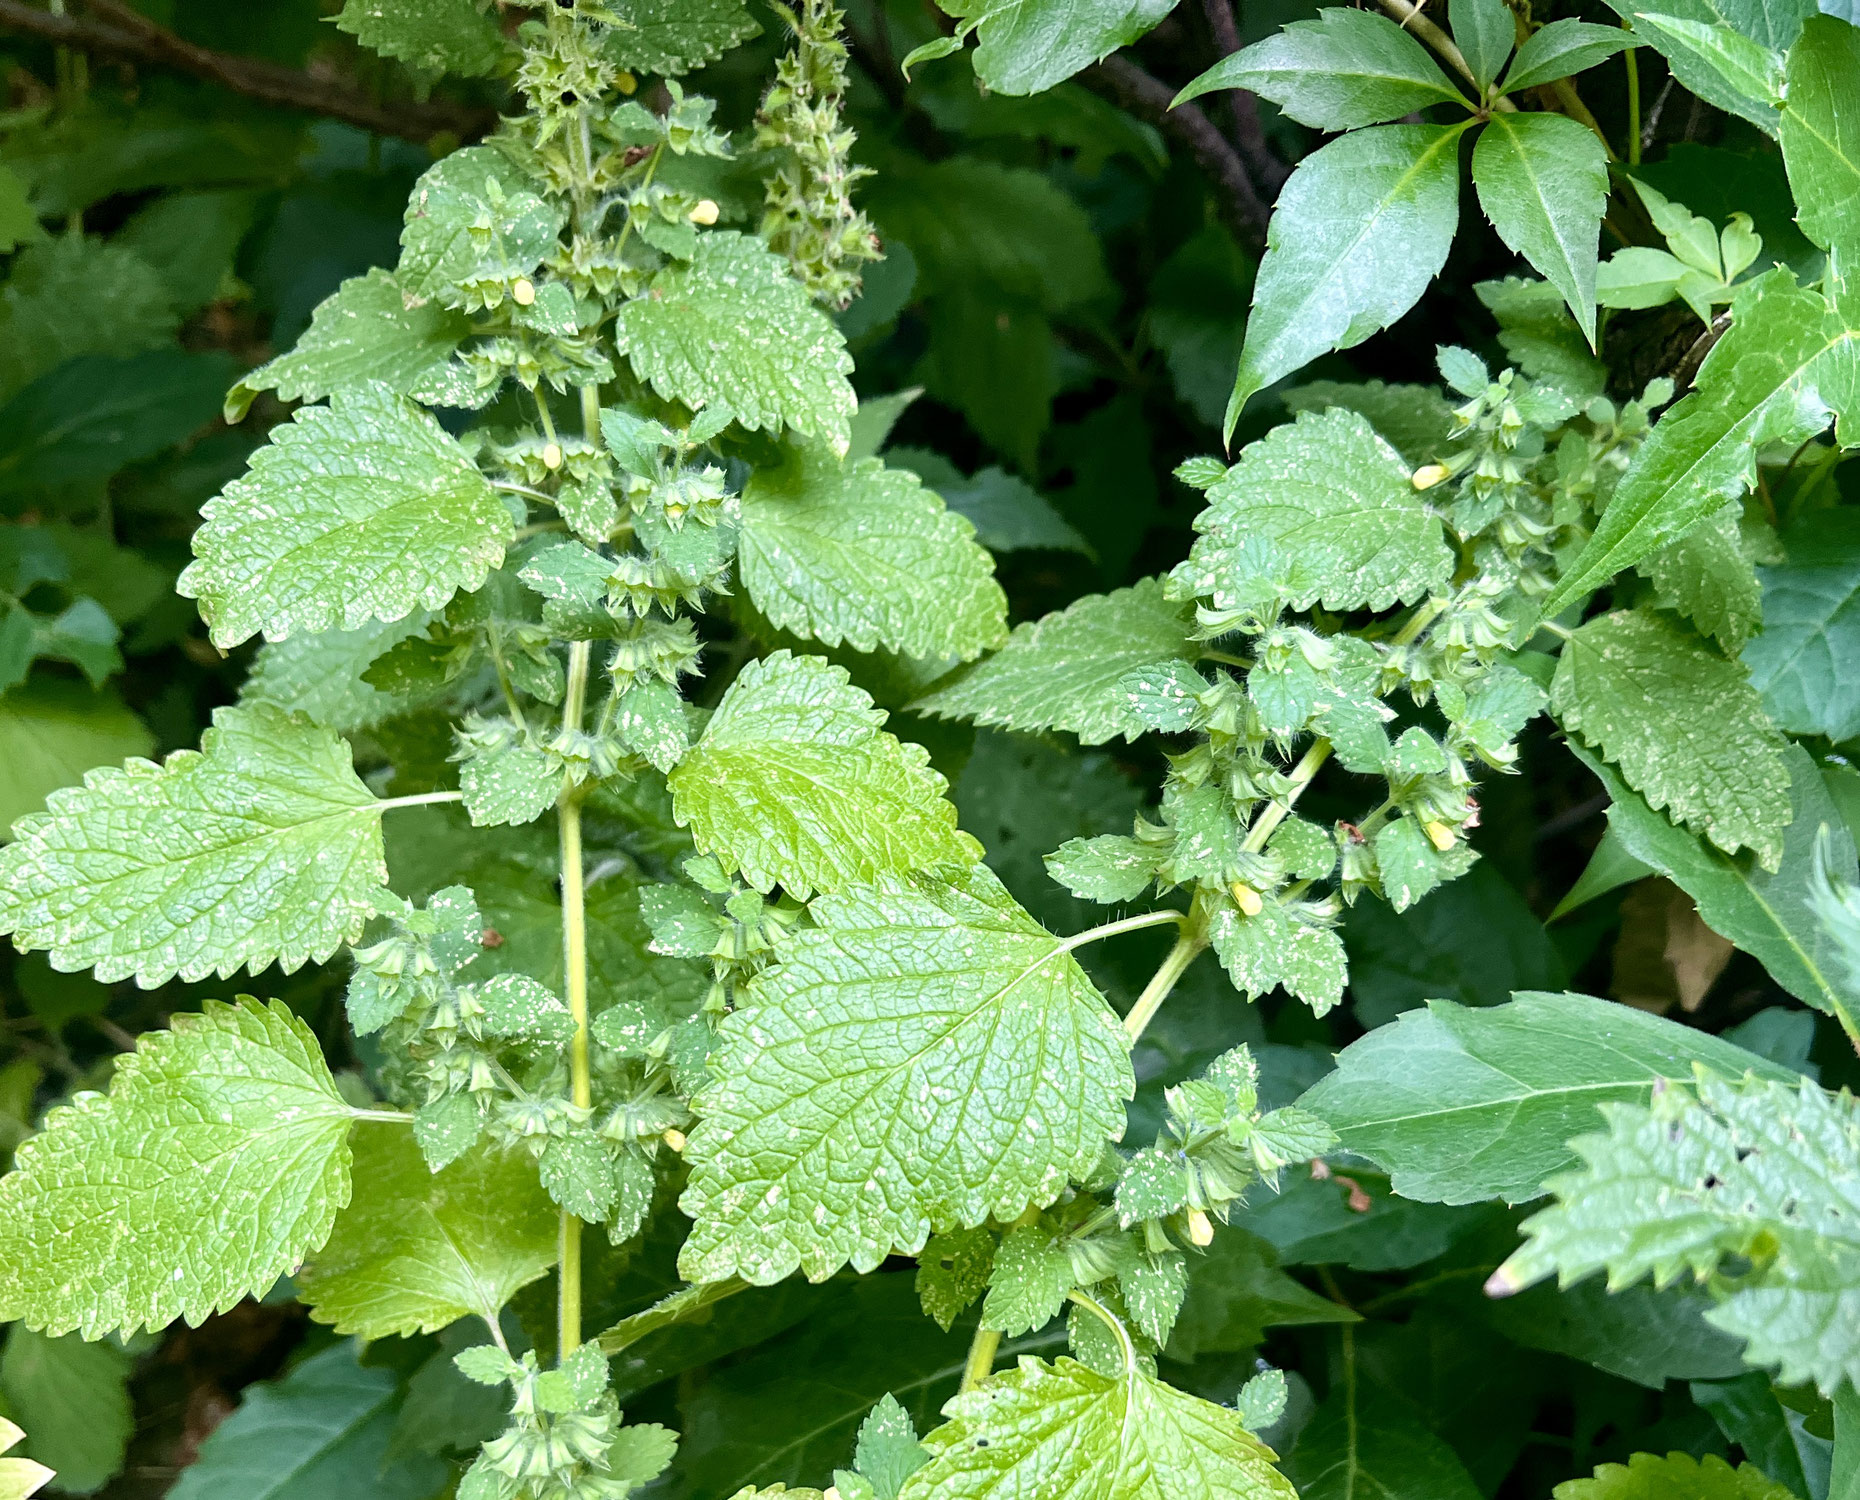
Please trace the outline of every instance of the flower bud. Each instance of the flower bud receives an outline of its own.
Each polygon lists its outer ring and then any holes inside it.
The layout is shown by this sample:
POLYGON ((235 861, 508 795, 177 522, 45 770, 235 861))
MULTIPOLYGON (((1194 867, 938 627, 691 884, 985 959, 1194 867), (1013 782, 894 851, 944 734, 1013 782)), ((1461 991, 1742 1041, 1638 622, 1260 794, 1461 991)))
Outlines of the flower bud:
POLYGON ((1411 477, 1413 488, 1418 491, 1424 491, 1437 485, 1450 476, 1450 470, 1443 464, 1433 463, 1422 466, 1414 471, 1411 477))
POLYGON ((1439 820, 1431 820, 1424 824, 1424 830, 1430 842, 1437 851, 1444 853, 1453 848, 1457 840, 1454 830, 1439 820))
POLYGON ((533 283, 526 277, 520 277, 511 288, 512 299, 520 306, 527 307, 533 304, 536 298, 536 290, 533 283))
POLYGON ((683 1154, 687 1143, 687 1138, 684 1133, 674 1128, 668 1128, 663 1132, 662 1139, 666 1145, 675 1153, 683 1154))
POLYGON ((1236 880, 1229 886, 1230 893, 1240 911, 1249 918, 1258 916, 1263 909, 1264 902, 1259 892, 1244 882, 1236 880))
POLYGON ((1188 1236, 1192 1243, 1198 1247, 1205 1248, 1212 1243, 1214 1236, 1214 1228, 1209 1216, 1200 1208, 1190 1208, 1186 1214, 1188 1236))
POLYGON ((720 212, 719 205, 713 200, 706 198, 701 200, 689 211, 689 218, 692 223, 707 227, 717 224, 720 212))
POLYGON ((545 445, 542 451, 542 457, 545 467, 551 471, 559 469, 564 461, 564 455, 561 447, 558 443, 551 441, 545 445))

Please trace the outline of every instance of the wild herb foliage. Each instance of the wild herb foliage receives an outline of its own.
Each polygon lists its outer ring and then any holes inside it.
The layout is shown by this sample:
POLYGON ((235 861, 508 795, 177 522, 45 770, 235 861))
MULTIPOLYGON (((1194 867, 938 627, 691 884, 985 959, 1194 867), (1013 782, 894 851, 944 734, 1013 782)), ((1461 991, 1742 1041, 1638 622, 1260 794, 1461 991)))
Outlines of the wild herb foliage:
MULTIPOLYGON (((38 1073, 0 1072, 19 1140, 0 1188, 0 1393, 76 1493, 121 1469, 137 1338, 288 1292, 329 1335, 207 1438, 173 1493, 587 1500, 645 1493, 899 1500, 1509 1495, 1841 1498, 1860 1482, 1860 1130, 1815 1016, 1860 1049, 1860 796, 1846 658, 1860 563, 1840 459, 1860 438, 1860 30, 1800 4, 1549 18, 1494 0, 1329 9, 1247 38, 1222 0, 1199 8, 1218 58, 1177 96, 1115 49, 1191 35, 1170 5, 946 4, 953 28, 810 0, 757 17, 735 0, 347 0, 336 28, 432 87, 505 106, 410 184, 393 265, 362 265, 296 320, 302 336, 230 384, 225 418, 271 423, 243 471, 205 502, 177 588, 205 621, 202 658, 258 639, 238 701, 159 763, 148 735, 69 755, 23 803, 0 857, 0 929, 47 974, 156 991, 172 1019, 96 1078, 44 1043, 75 1086, 35 1123, 38 1073), (1104 226, 1124 212, 1085 163, 1161 178, 1161 137, 1072 78, 1174 130, 1225 196, 1155 272, 1141 341, 1121 344, 1104 226), (1533 832, 1523 771, 1605 791, 1608 830, 1554 915, 1621 907, 1610 1001, 1575 992, 1610 921, 1546 930, 1504 876, 1533 832), (1405 382, 1348 379, 1337 357, 1412 312, 1455 250, 1464 165, 1490 234, 1477 308, 1405 382), (1106 522, 1152 510, 1144 339, 1162 348, 1190 528, 1106 522), (1647 163, 1658 111, 1682 88, 1753 149, 1647 163), (929 159, 861 91, 867 84, 970 143, 1044 141, 1075 153, 1058 165, 1002 145, 929 159), (1547 1393, 1578 1413, 1559 1459, 1521 1461, 1547 1393), (311 977, 269 1002, 170 987, 302 970, 311 977), (971 430, 947 454, 888 440, 935 435, 907 373, 971 430), (1731 964, 1730 1036, 1649 1012, 1696 1012, 1731 964), (1625 131, 1583 102, 1604 64, 1625 81, 1625 131), (1013 559, 1026 549, 1105 585, 1061 592, 1013 559), (1102 368, 1130 389, 1055 426, 1102 368), (1266 221, 1254 177, 1299 150, 1266 221), (1643 126, 1642 66, 1671 74, 1643 126), (968 39, 981 92, 947 82, 968 39)), ((0 179, 0 228, 21 246, 0 296, 0 454, 37 511, 8 533, 0 691, 120 670, 111 474, 35 436, 110 384, 165 412, 116 457, 145 460, 202 423, 175 337, 192 217, 86 240, 57 140, 84 120, 80 61, 61 51, 62 113, 0 179)), ((45 1470, 6 1459, 0 1495, 31 1493, 45 1470)))

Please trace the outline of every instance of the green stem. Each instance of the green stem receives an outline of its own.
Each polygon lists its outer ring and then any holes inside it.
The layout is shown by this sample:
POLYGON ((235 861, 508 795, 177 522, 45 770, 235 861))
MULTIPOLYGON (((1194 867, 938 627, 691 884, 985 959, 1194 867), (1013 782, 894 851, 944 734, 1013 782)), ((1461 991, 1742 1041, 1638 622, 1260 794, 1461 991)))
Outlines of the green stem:
POLYGON ((1447 609, 1449 601, 1443 597, 1435 596, 1417 608, 1393 638, 1391 644, 1398 647, 1410 644, 1420 636, 1447 609))
POLYGON ((411 1125, 414 1116, 410 1113, 399 1111, 354 1109, 349 1112, 352 1120, 394 1124, 411 1125))
MULTIPOLYGON (((1423 14, 1420 6, 1405 0, 1379 0, 1381 7, 1407 30, 1431 47, 1477 90, 1478 84, 1463 54, 1447 33, 1423 14)), ((1516 112, 1517 105, 1501 94, 1492 106, 1501 111, 1516 112)))
POLYGON ((965 1393, 974 1389, 990 1376, 1002 1337, 1002 1331, 978 1326, 972 1339, 958 1393, 965 1393))
POLYGON ((1095 941, 1172 922, 1181 925, 1189 921, 1185 914, 1171 909, 1163 909, 1095 927, 1062 941, 1057 952, 1068 953, 1095 941))
POLYGON ((411 795, 377 801, 375 805, 378 812, 398 808, 458 802, 462 800, 462 793, 458 791, 439 791, 430 793, 411 795))
MULTIPOLYGON (((583 1110, 592 1107, 589 1037, 587 955, 580 787, 566 787, 558 804, 561 874, 565 994, 575 1029, 569 1051, 572 1102, 583 1110)), ((581 1343, 581 1221, 564 1210, 559 1221, 558 1358, 566 1357, 581 1343)), ((563 712, 564 728, 579 731, 583 720, 591 647, 586 641, 571 644, 563 712)))
POLYGON ((1132 1045, 1139 1039, 1186 969, 1208 945, 1207 934, 1196 924, 1184 928, 1176 942, 1139 996, 1122 1024, 1132 1045))
POLYGON ((1332 746, 1328 740, 1320 737, 1312 744, 1291 773, 1292 785, 1283 796, 1267 806, 1255 821, 1242 844, 1243 852, 1256 853, 1263 849, 1271 835, 1289 814, 1299 798, 1331 754, 1332 746))
MULTIPOLYGON (((1627 144, 1629 166, 1638 166, 1641 162, 1641 109, 1640 80, 1637 58, 1637 48, 1629 47, 1624 52, 1627 83, 1628 135, 1627 144)), ((1621 25, 1631 31, 1631 23, 1624 19, 1621 25)))
POLYGON ((1068 1293, 1068 1300, 1088 1309, 1101 1319, 1114 1333, 1121 1347, 1127 1376, 1135 1373, 1137 1361, 1134 1346, 1123 1323, 1098 1302, 1083 1292, 1076 1289, 1068 1293))

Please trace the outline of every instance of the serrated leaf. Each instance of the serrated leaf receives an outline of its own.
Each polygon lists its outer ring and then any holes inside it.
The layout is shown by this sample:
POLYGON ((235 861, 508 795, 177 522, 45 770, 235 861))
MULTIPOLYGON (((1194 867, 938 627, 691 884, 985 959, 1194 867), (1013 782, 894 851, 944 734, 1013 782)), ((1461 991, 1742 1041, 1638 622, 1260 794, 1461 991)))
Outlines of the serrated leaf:
POLYGON ((300 714, 319 726, 347 736, 430 702, 431 693, 398 694, 378 689, 362 676, 374 661, 391 648, 426 629, 431 619, 422 611, 391 623, 374 622, 352 630, 293 634, 285 640, 261 644, 240 690, 242 704, 268 703, 288 713, 300 714))
POLYGON ((1193 523, 1200 534, 1188 559, 1171 577, 1221 609, 1236 608, 1272 592, 1299 610, 1320 602, 1332 609, 1383 608, 1420 598, 1449 579, 1454 564, 1442 524, 1410 482, 1409 466, 1358 412, 1336 408, 1302 414, 1246 447, 1224 478, 1208 491, 1208 506, 1193 523))
POLYGON ((1169 1500, 1190 1495, 1211 1500, 1291 1500, 1295 1490, 1271 1465, 1272 1453, 1244 1429, 1237 1413, 1166 1385, 1130 1363, 1119 1378, 1110 1378, 1065 1357, 1051 1364, 1024 1356, 1019 1365, 945 1405, 946 1423, 923 1439, 932 1459, 906 1482, 899 1500, 1002 1500, 1030 1494, 1092 1496, 1094 1500, 1169 1500))
POLYGON ((53 793, 46 813, 20 822, 15 842, 0 852, 0 926, 22 951, 45 949, 60 970, 91 967, 105 983, 132 976, 147 988, 177 976, 192 980, 280 963, 287 972, 359 937, 386 876, 379 825, 380 805, 355 775, 346 743, 266 705, 218 710, 200 752, 178 751, 159 767, 144 760, 89 772, 84 785, 53 793))
POLYGON ((1465 100, 1418 41, 1387 17, 1337 6, 1321 10, 1314 19, 1292 22, 1272 35, 1221 60, 1183 89, 1174 101, 1176 105, 1217 90, 1246 89, 1277 104, 1290 118, 1319 130, 1336 131, 1383 123, 1442 102, 1460 104, 1465 100))
POLYGON ((1792 1085, 1757 1078, 1732 1083, 1701 1069, 1692 1090, 1672 1089, 1645 1108, 1622 1104, 1605 1107, 1607 1130, 1571 1142, 1584 1165, 1549 1181, 1557 1202, 1524 1223, 1527 1242, 1492 1278, 1494 1291, 1516 1290, 1555 1272, 1564 1285, 1604 1268, 1613 1290, 1647 1279, 1663 1287, 1687 1273, 1704 1280, 1727 1257, 1743 1257, 1749 1268, 1732 1280, 1708 1283, 1719 1301, 1706 1320, 1747 1343, 1746 1360, 1777 1369, 1780 1384, 1814 1382, 1827 1396, 1860 1375, 1860 1346, 1846 1333, 1860 1317, 1860 1235, 1855 1229, 1860 1161, 1860 1122, 1852 1094, 1830 1095, 1805 1078, 1792 1085))
POLYGON ((1680 1451, 1661 1456, 1649 1453, 1633 1453, 1626 1464, 1608 1463, 1597 1466, 1592 1477, 1564 1481, 1553 1489, 1554 1500, 1668 1500, 1668 1496, 1688 1500, 1797 1500, 1789 1488, 1775 1482, 1749 1462, 1734 1467, 1713 1453, 1700 1458, 1680 1451))
POLYGON ((372 620, 395 621, 419 608, 440 609, 458 592, 476 590, 501 562, 514 530, 510 512, 461 447, 423 410, 376 382, 338 393, 327 407, 302 407, 253 458, 249 472, 202 508, 203 523, 194 536, 195 559, 177 581, 177 591, 198 601, 216 642, 228 648, 261 631, 272 641, 300 631, 353 630, 372 620))
POLYGON ((1823 249, 1860 244, 1860 108, 1855 107, 1853 81, 1860 73, 1860 29, 1830 16, 1809 18, 1786 59, 1786 103, 1780 119, 1780 141, 1801 228, 1808 237, 1823 249))
POLYGON ((1762 624, 1762 588, 1756 570, 1744 550, 1735 508, 1728 507, 1698 522, 1684 535, 1665 545, 1638 564, 1638 571, 1651 582, 1661 603, 1688 617, 1702 634, 1714 636, 1725 653, 1735 656, 1762 624))
POLYGON ((607 31, 603 48, 610 60, 627 69, 665 76, 678 76, 718 57, 760 31, 742 0, 607 0, 605 9, 625 24, 607 31))
MULTIPOLYGON (((991 464, 968 479, 939 477, 925 481, 933 484, 950 512, 968 520, 975 529, 976 540, 991 551, 1046 550, 1075 552, 1095 560, 1095 550, 1074 527, 1061 516, 1054 506, 1021 478, 991 464)), ((898 452, 891 453, 890 462, 911 468, 911 462, 898 452)))
POLYGON ((963 31, 979 30, 980 43, 974 56, 975 75, 991 90, 1011 96, 1042 93, 1114 51, 1139 39, 1169 13, 1175 0, 951 0, 943 8, 961 19, 963 31))
POLYGON ((871 1484, 876 1500, 895 1500, 906 1479, 927 1461, 928 1455, 919 1442, 910 1416, 892 1394, 887 1393, 875 1405, 861 1426, 855 1450, 855 1466, 858 1474, 871 1484))
POLYGON ((996 1246, 995 1236, 987 1228, 979 1227, 932 1235, 920 1255, 915 1285, 925 1313, 948 1333, 958 1316, 988 1289, 996 1246))
POLYGON ((179 321, 168 290, 155 268, 129 250, 77 235, 60 235, 27 245, 19 252, 0 291, 0 399, 7 399, 69 359, 88 354, 127 356, 171 342, 179 321))
POLYGON ((1316 1015, 1322 1016, 1341 1001, 1348 963, 1342 941, 1335 930, 1298 919, 1276 901, 1269 901, 1256 916, 1247 917, 1225 906, 1216 911, 1210 926, 1210 938, 1235 987, 1252 1000, 1280 987, 1307 1003, 1316 1015))
POLYGON ((1400 1397, 1368 1383, 1359 1376, 1352 1360, 1333 1384, 1329 1396, 1300 1434, 1286 1466, 1297 1483, 1301 1500, 1353 1500, 1356 1496, 1375 1495, 1384 1500, 1474 1500, 1481 1492, 1452 1448, 1431 1430, 1420 1413, 1400 1397))
POLYGON ((228 422, 242 421, 259 391, 272 390, 283 400, 319 401, 344 388, 379 381, 395 393, 438 404, 465 403, 459 378, 448 371, 452 355, 471 331, 469 318, 430 299, 415 299, 410 303, 392 273, 378 268, 346 281, 314 310, 310 327, 291 350, 242 377, 226 398, 224 414, 228 422))
POLYGON ((176 1016, 171 1030, 146 1035, 135 1053, 120 1059, 109 1094, 84 1093, 46 1117, 42 1132, 17 1148, 14 1170, 0 1180, 0 1315, 56 1335, 76 1329, 92 1340, 107 1332, 162 1327, 182 1316, 193 1323, 263 1291, 326 1239, 337 1212, 348 1200, 351 1109, 337 1093, 314 1034, 280 1003, 247 1000, 234 1007, 209 1000, 204 1014, 176 1016))
POLYGON ((1446 451, 1454 423, 1453 408, 1435 386, 1389 384, 1376 380, 1360 383, 1318 381, 1286 389, 1281 398, 1291 415, 1340 407, 1361 413, 1373 428, 1411 464, 1418 465, 1436 460, 1446 451))
POLYGON ((971 719, 980 724, 1025 730, 1064 729, 1076 734, 1084 745, 1095 745, 1120 735, 1133 739, 1144 727, 1130 715, 1120 684, 1129 671, 1167 661, 1193 662, 1201 649, 1192 638, 1192 610, 1164 598, 1162 581, 1148 578, 1127 589, 1083 598, 1064 610, 1015 628, 1003 650, 961 673, 912 705, 913 710, 941 717, 971 719))
POLYGON ((1551 687, 1552 707, 1562 726, 1609 760, 1652 805, 1703 834, 1728 853, 1751 847, 1767 869, 1775 870, 1782 856, 1783 832, 1790 822, 1789 775, 1783 756, 1787 743, 1769 720, 1741 665, 1721 658, 1656 614, 1619 610, 1585 623, 1564 646, 1551 687), (1699 717, 1701 703, 1713 705, 1709 720, 1699 717))
POLYGON ((1658 1080, 1686 1080, 1696 1062, 1736 1076, 1749 1068, 1766 1077, 1788 1079, 1788 1071, 1704 1032, 1629 1007, 1583 995, 1522 992, 1505 1005, 1476 1009, 1436 999, 1361 1038, 1338 1054, 1338 1070, 1319 1081, 1299 1102, 1337 1131, 1344 1148, 1391 1172, 1393 1189, 1407 1200, 1459 1204, 1495 1198, 1517 1203, 1540 1195, 1546 1178, 1572 1163, 1569 1138, 1596 1123, 1598 1103, 1647 1100, 1658 1080))
POLYGON ((1496 111, 1491 117, 1473 149, 1472 173, 1482 206, 1504 243, 1527 259, 1563 296, 1592 347, 1596 334, 1595 291, 1599 231, 1608 193, 1606 147, 1588 128, 1562 115, 1496 111))
POLYGON ((659 271, 644 294, 623 305, 615 320, 615 342, 640 377, 661 397, 698 409, 718 405, 744 427, 774 431, 786 426, 844 451, 857 402, 847 378, 853 364, 838 330, 788 272, 787 263, 753 238, 730 231, 702 235, 693 260, 659 271))
POLYGON ((356 0, 348 0, 334 21, 338 28, 353 35, 363 45, 384 56, 396 58, 419 70, 474 76, 495 71, 509 50, 495 24, 469 0, 356 0))
POLYGON ((1068 1295, 1077 1283, 1069 1254, 1052 1229, 1040 1223, 1013 1228, 1005 1235, 995 1253, 982 1314, 982 1325, 1011 1336, 1029 1333, 1045 1326, 1063 1310, 1068 1295))
POLYGON ((1268 228, 1268 250, 1259 268, 1243 354, 1224 424, 1229 436, 1249 396, 1327 352, 1353 347, 1409 311, 1444 263, 1458 222, 1457 140, 1466 126, 1387 125, 1345 134, 1303 159, 1283 188, 1268 228))
POLYGON ((726 693, 701 737, 669 777, 678 821, 690 827, 701 849, 716 852, 764 892, 778 883, 797 898, 871 879, 883 873, 966 866, 979 857, 979 848, 956 828, 955 808, 943 798, 947 783, 929 767, 927 751, 882 732, 884 716, 838 666, 783 650, 746 667, 726 693))
POLYGON ((1632 44, 1632 36, 1622 29, 1569 19, 1554 21, 1536 30, 1520 46, 1503 81, 1502 91, 1513 92, 1573 75, 1601 63, 1632 44))
POLYGON ((992 558, 976 543, 973 526, 951 512, 907 470, 889 468, 876 458, 844 463, 819 443, 791 448, 781 465, 759 468, 744 491, 738 551, 739 576, 753 603, 773 625, 832 646, 845 642, 867 653, 882 646, 914 657, 968 660, 1006 640, 1006 599, 994 580, 992 558))
POLYGON ((301 1298, 316 1320, 367 1339, 432 1332, 473 1314, 492 1324, 515 1291, 544 1274, 557 1258, 558 1215, 540 1188, 532 1159, 484 1144, 439 1172, 432 1172, 407 1126, 364 1122, 353 1139, 355 1194, 337 1218, 327 1242, 311 1256, 296 1278, 301 1298))
POLYGON ((1702 99, 1753 123, 1773 137, 1778 129, 1777 107, 1781 104, 1784 84, 1783 58, 1779 53, 1720 23, 1657 13, 1640 12, 1634 16, 1636 33, 1644 37, 1666 57, 1675 76, 1702 99))
POLYGON ((1528 376, 1559 388, 1579 401, 1603 394, 1607 371, 1593 354, 1559 292, 1546 282, 1510 276, 1502 280, 1476 283, 1475 292, 1499 324, 1498 339, 1509 360, 1528 376))
POLYGON ((501 150, 489 145, 467 147, 440 158, 416 183, 405 212, 396 278, 406 296, 458 304, 475 282, 500 287, 532 273, 555 246, 566 219, 565 210, 540 196, 534 183, 501 150))
POLYGON ((563 785, 562 767, 546 751, 519 732, 494 747, 472 746, 460 766, 459 779, 463 802, 474 827, 531 823, 555 804, 563 785))
POLYGON ((1754 482, 1757 451, 1768 444, 1796 445, 1824 429, 1831 416, 1839 415, 1843 442, 1859 441, 1851 430, 1860 420, 1860 368, 1851 351, 1860 340, 1860 301, 1837 279, 1834 302, 1796 285, 1792 273, 1779 268, 1742 285, 1733 304, 1731 327, 1706 356, 1690 393, 1662 416, 1619 482, 1593 537, 1541 607, 1548 618, 1619 571, 1634 564, 1726 502, 1743 494, 1754 482))
POLYGON ((1120 904, 1138 899, 1159 873, 1157 851, 1128 835, 1102 835, 1094 838, 1073 838, 1045 857, 1046 869, 1052 878, 1081 899, 1104 904, 1120 904))
POLYGON ((717 1082, 701 1094, 686 1156, 694 1171, 680 1206, 696 1221, 680 1261, 690 1281, 732 1274, 766 1284, 800 1269, 818 1281, 848 1262, 868 1271, 895 1250, 914 1254, 936 1230, 1017 1217, 1028 1205, 1050 1203, 1070 1179, 1088 1174, 1123 1123, 1123 1102, 1133 1090, 1126 1042, 1114 1016, 1061 941, 1034 923, 979 866, 952 884, 898 875, 822 898, 811 908, 818 927, 795 929, 782 944, 779 964, 756 979, 746 1005, 722 1023, 717 1082))
POLYGON ((1860 680, 1844 669, 1860 652, 1860 516, 1842 508, 1815 512, 1784 534, 1785 563, 1761 570, 1763 628, 1744 648, 1743 659, 1769 713, 1781 729, 1795 734, 1822 735, 1838 743, 1860 736, 1860 680))

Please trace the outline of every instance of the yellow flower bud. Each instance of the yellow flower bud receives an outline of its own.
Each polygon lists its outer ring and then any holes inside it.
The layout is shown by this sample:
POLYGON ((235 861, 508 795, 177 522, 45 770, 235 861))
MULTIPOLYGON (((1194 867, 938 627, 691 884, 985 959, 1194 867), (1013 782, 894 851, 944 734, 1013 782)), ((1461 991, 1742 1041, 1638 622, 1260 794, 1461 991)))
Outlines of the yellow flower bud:
POLYGON ((719 205, 713 200, 706 198, 699 201, 689 212, 690 222, 707 227, 717 224, 720 212, 719 205))
POLYGON ((1444 853, 1452 848, 1458 840, 1454 830, 1442 822, 1435 820, 1424 823, 1424 830, 1431 844, 1440 852, 1444 853))
POLYGON ((615 78, 615 85, 620 93, 625 96, 631 96, 637 91, 638 85, 637 78, 630 71, 621 70, 615 78))
POLYGON ((1230 893, 1240 911, 1247 917, 1258 916, 1263 909, 1264 902, 1259 892, 1249 885, 1240 881, 1234 881, 1230 887, 1230 893))
POLYGON ((546 444, 542 452, 542 458, 546 468, 553 471, 561 467, 564 460, 563 450, 558 443, 552 441, 546 444))
POLYGON ((519 278, 514 284, 511 291, 512 298, 520 306, 527 307, 533 304, 536 298, 536 290, 532 282, 527 278, 519 278))
POLYGON ((1415 470, 1411 477, 1411 482, 1416 491, 1424 491, 1437 485, 1449 477, 1450 471, 1445 465, 1435 463, 1425 465, 1415 470))
POLYGON ((1199 1247, 1205 1248, 1211 1244, 1214 1237, 1214 1227, 1207 1214, 1199 1208, 1190 1208, 1186 1215, 1188 1234, 1192 1243, 1199 1247))
POLYGON ((687 1138, 684 1133, 674 1128, 669 1128, 663 1132, 662 1140, 673 1152, 682 1154, 687 1144, 687 1138))

